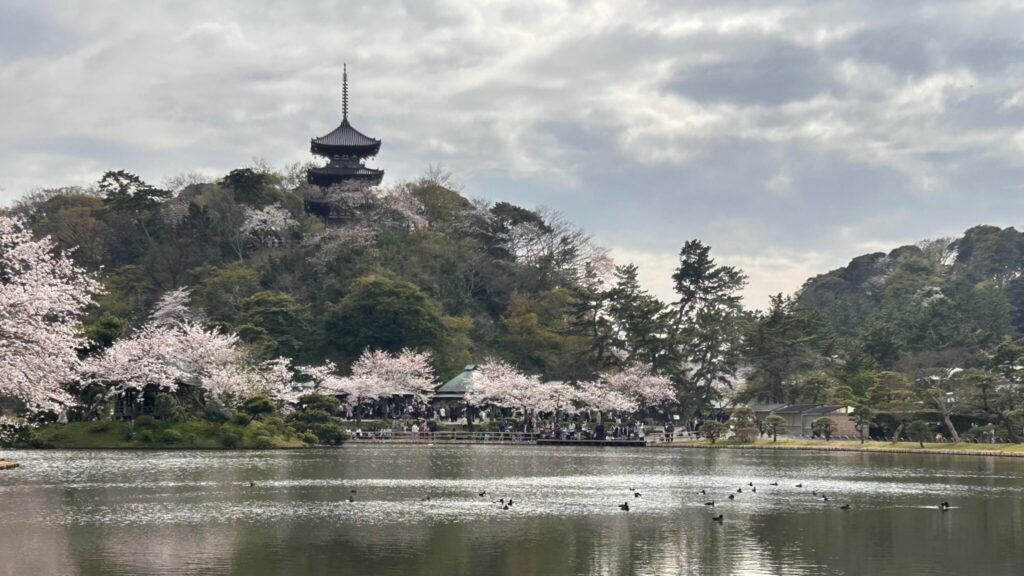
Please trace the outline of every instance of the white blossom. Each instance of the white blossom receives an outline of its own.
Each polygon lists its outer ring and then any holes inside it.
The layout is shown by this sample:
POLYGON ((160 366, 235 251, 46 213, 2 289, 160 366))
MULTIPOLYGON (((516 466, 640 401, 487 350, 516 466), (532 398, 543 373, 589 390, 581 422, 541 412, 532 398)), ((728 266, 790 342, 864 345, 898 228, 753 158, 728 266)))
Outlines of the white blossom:
POLYGON ((241 227, 241 232, 253 238, 262 246, 269 246, 278 245, 284 242, 287 232, 297 224, 289 211, 277 204, 272 204, 259 209, 249 208, 245 210, 243 223, 241 227))
POLYGON ((67 253, 56 251, 54 242, 49 238, 34 240, 20 219, 0 215, 0 395, 17 397, 31 409, 53 409, 72 400, 62 385, 73 379, 79 364, 77 352, 86 342, 80 335, 80 315, 93 302, 92 297, 101 292, 101 287, 90 275, 74 264, 67 253))

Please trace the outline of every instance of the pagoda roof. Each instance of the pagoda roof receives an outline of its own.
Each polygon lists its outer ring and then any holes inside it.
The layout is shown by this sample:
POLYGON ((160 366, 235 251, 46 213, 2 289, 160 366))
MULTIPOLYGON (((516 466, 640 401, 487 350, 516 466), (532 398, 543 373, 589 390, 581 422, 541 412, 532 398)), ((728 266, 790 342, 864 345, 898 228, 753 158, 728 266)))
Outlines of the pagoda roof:
POLYGON ((338 127, 326 135, 312 140, 314 144, 322 146, 341 147, 370 147, 375 146, 379 147, 380 140, 368 137, 351 126, 346 116, 338 127))
POLYGON ((375 185, 382 181, 384 170, 369 168, 360 164, 329 164, 322 167, 310 168, 308 172, 308 178, 311 183, 321 186, 326 186, 352 180, 365 181, 375 185))

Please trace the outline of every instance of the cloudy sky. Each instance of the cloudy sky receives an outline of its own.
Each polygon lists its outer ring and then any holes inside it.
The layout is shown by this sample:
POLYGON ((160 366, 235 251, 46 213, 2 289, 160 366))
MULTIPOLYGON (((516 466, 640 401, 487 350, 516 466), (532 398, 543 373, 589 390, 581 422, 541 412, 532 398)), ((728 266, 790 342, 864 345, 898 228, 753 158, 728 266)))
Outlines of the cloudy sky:
POLYGON ((415 177, 430 165, 444 165, 464 184, 466 195, 556 208, 588 230, 622 262, 636 262, 649 288, 666 297, 679 246, 690 237, 707 241, 720 262, 741 266, 751 276, 747 304, 762 307, 769 293, 795 291, 808 276, 842 265, 853 256, 927 238, 954 235, 977 223, 1016 225, 1024 211, 1024 5, 1018 2, 705 2, 408 0, 268 2, 5 0, 0 11, 0 201, 8 202, 34 187, 93 183, 104 170, 126 168, 153 182, 190 170, 218 174, 261 157, 276 165, 309 159, 308 138, 331 130, 339 120, 341 63, 349 64, 353 125, 384 142, 375 165, 386 168, 387 180, 415 177))

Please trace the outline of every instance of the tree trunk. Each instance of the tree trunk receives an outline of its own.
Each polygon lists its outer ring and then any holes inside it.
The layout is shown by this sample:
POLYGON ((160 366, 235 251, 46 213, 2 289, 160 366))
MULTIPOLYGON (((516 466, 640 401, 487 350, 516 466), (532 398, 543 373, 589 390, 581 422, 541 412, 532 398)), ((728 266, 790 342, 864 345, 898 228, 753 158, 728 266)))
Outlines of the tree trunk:
POLYGON ((894 443, 898 442, 904 428, 905 424, 901 421, 894 433, 892 441, 894 443))
POLYGON ((1001 420, 1008 433, 1008 437, 1012 443, 1020 443, 1020 437, 1014 428, 1013 423, 1010 418, 1007 418, 1004 413, 1000 412, 998 415, 999 420, 1001 420))
POLYGON ((950 432, 952 438, 955 443, 959 443, 960 439, 959 435, 952 422, 949 412, 944 410, 942 412, 942 416, 944 424, 950 432))
POLYGON ((777 441, 777 430, 775 429, 773 429, 772 434, 773 439, 773 443, 776 443, 777 441))

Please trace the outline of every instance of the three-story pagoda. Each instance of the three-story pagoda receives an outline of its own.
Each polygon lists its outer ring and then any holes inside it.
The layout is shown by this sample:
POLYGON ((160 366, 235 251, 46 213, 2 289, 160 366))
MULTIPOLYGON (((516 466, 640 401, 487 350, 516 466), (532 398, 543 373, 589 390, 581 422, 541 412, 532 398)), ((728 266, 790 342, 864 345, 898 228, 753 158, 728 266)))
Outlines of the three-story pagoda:
POLYGON ((372 186, 381 184, 384 170, 369 168, 364 165, 365 160, 376 156, 381 146, 381 140, 368 137, 351 126, 348 119, 348 99, 347 68, 346 64, 343 74, 342 107, 342 121, 338 127, 324 136, 311 140, 311 153, 327 158, 328 163, 325 167, 311 168, 308 172, 308 181, 312 184, 326 188, 336 184, 355 183, 372 186))

